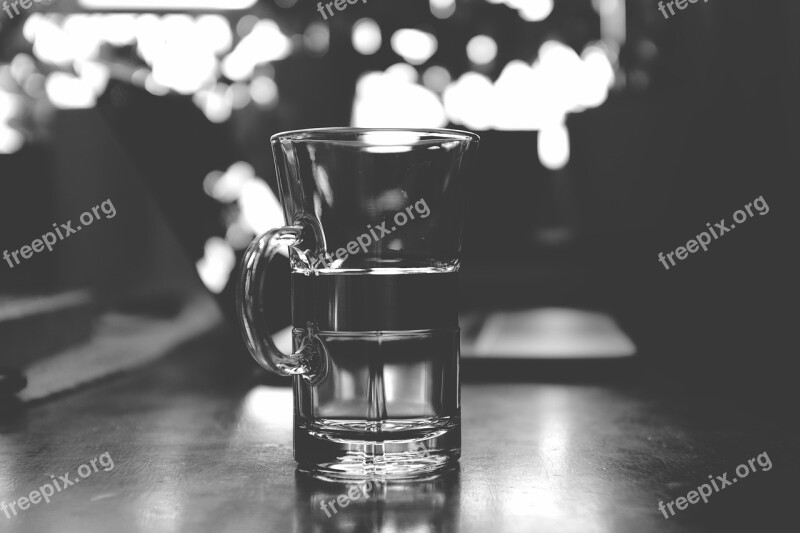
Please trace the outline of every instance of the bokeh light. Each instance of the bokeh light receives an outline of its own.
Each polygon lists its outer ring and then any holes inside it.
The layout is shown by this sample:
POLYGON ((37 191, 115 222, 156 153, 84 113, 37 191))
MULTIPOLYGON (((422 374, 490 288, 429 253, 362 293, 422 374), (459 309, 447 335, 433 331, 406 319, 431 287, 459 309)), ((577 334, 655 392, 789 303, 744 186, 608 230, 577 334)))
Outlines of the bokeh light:
POLYGON ((382 37, 380 27, 373 19, 367 18, 362 18, 354 24, 352 32, 352 43, 355 50, 364 55, 371 55, 376 53, 380 48, 382 44, 382 37))
POLYGON ((391 45, 394 51, 409 63, 416 65, 423 64, 434 55, 438 47, 438 42, 435 36, 427 32, 415 29, 405 28, 396 31, 391 38, 391 45))
POLYGON ((492 62, 496 57, 498 49, 497 44, 494 39, 486 35, 477 35, 468 42, 466 49, 467 56, 471 62, 477 65, 484 65, 492 62))

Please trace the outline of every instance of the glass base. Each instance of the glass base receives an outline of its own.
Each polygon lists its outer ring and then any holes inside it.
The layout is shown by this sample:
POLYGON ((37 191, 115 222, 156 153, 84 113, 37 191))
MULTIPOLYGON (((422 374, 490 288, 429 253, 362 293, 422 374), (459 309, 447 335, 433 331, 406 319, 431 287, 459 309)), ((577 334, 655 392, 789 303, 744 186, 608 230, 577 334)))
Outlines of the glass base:
POLYGON ((295 459, 298 463, 298 470, 321 480, 330 481, 350 481, 368 479, 407 480, 422 480, 433 479, 455 468, 460 457, 460 424, 454 424, 447 428, 433 430, 408 438, 392 438, 388 435, 382 440, 375 440, 375 435, 362 434, 348 435, 344 439, 341 433, 334 435, 327 432, 311 431, 302 426, 295 426, 294 437, 295 459))

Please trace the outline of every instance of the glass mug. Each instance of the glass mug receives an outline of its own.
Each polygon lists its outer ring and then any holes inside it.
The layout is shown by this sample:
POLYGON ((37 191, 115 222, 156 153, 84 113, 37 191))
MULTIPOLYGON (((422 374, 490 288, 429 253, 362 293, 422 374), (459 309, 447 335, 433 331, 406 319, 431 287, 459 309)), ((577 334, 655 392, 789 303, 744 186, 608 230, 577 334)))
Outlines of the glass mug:
POLYGON ((436 475, 455 466, 460 456, 460 396, 457 273, 460 263, 464 178, 480 138, 475 134, 451 130, 329 128, 285 132, 271 137, 281 200, 287 226, 268 231, 251 242, 243 258, 237 294, 238 315, 247 347, 259 365, 280 375, 294 375, 294 453, 299 469, 319 478, 337 480, 379 476, 397 479, 436 475), (276 348, 265 320, 264 307, 269 301, 263 285, 267 265, 280 246, 287 245, 291 264, 293 354, 284 354, 276 348))

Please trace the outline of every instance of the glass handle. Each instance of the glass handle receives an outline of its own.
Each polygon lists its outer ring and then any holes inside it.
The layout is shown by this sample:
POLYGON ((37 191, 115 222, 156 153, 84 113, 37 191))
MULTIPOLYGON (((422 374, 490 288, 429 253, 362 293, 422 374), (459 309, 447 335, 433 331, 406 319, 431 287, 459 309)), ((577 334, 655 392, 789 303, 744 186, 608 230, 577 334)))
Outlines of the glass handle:
POLYGON ((313 322, 307 323, 305 334, 298 349, 290 355, 283 354, 276 346, 269 332, 263 305, 267 299, 264 282, 267 267, 280 245, 296 246, 301 243, 302 226, 286 226, 268 231, 256 238, 247 248, 242 263, 237 294, 237 313, 245 342, 250 353, 260 366, 279 375, 300 375, 311 383, 318 383, 324 379, 327 371, 328 356, 324 345, 317 335, 318 329, 313 322))

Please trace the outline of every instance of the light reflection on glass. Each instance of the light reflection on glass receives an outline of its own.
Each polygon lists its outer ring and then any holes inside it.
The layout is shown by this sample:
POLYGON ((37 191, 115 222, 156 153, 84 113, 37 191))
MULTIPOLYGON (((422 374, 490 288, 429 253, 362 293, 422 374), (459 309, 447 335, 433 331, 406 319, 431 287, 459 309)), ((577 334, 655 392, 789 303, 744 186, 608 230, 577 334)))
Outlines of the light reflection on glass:
POLYGON ((409 483, 382 482, 373 487, 364 484, 328 483, 311 479, 301 473, 296 474, 295 510, 292 531, 296 533, 316 532, 349 533, 360 531, 370 531, 384 533, 431 533, 445 531, 457 531, 461 529, 460 472, 452 472, 436 479, 409 483), (333 503, 340 495, 345 494, 353 487, 357 487, 359 498, 350 498, 346 507, 333 503))
POLYGON ((419 139, 419 135, 413 132, 393 131, 377 131, 367 133, 362 137, 365 143, 372 145, 364 150, 374 153, 398 153, 407 152, 413 149, 408 145, 415 142, 419 139))

